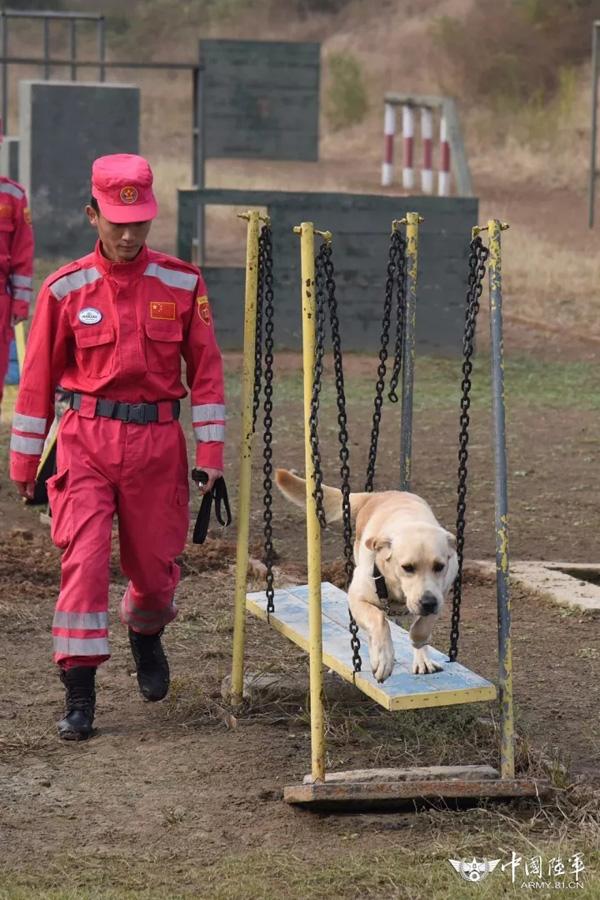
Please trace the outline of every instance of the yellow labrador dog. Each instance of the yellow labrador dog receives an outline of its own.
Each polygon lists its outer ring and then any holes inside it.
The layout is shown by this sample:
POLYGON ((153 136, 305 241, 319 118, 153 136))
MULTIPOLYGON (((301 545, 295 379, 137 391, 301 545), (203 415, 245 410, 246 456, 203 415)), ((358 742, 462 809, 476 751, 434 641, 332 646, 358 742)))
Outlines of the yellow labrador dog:
MULTIPOLYGON (((351 515, 356 521, 354 551, 355 569, 348 593, 350 610, 359 627, 367 633, 372 671, 378 681, 383 682, 391 675, 395 660, 389 624, 377 592, 375 580, 376 567, 384 578, 390 599, 405 600, 409 611, 416 617, 409 631, 414 650, 412 669, 414 674, 426 674, 441 670, 430 658, 427 649, 433 628, 457 574, 458 566, 454 537, 438 523, 429 505, 416 494, 397 491, 380 492, 350 494, 351 515)), ((277 485, 286 498, 300 507, 305 507, 305 480, 285 469, 277 469, 275 478, 277 485)), ((340 490, 323 485, 325 519, 328 523, 342 519, 342 494, 340 490)))

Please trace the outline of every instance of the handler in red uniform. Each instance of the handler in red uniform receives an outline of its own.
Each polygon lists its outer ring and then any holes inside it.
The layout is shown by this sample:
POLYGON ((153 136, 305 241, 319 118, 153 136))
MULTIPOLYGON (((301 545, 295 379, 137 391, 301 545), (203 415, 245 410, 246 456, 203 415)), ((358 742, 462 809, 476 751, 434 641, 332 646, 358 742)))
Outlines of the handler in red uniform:
POLYGON ((7 177, 0 177, 0 403, 2 399, 4 382, 8 368, 10 344, 14 336, 14 326, 28 318, 32 289, 34 246, 30 212, 24 188, 7 177))
POLYGON ((187 394, 181 379, 181 356, 185 359, 197 448, 196 465, 210 476, 202 491, 207 492, 222 473, 225 412, 221 355, 216 342, 204 281, 196 267, 146 247, 146 239, 157 210, 149 164, 138 155, 118 154, 96 159, 92 171, 92 201, 85 209, 99 239, 93 252, 53 273, 42 286, 30 332, 11 438, 11 476, 23 496, 31 496, 40 454, 53 417, 54 389, 59 385, 70 394, 70 408, 60 422, 57 451, 57 474, 48 481, 53 540, 62 550, 61 588, 53 621, 54 657, 66 688, 66 715, 58 724, 60 737, 70 740, 87 739, 93 732, 96 667, 110 656, 107 618, 112 517, 118 517, 121 566, 129 581, 121 603, 121 620, 127 625, 141 693, 149 701, 162 700, 169 688, 169 667, 159 639, 165 626, 178 614, 173 595, 181 574, 174 558, 184 549, 189 523, 189 482, 185 439, 178 421, 181 398, 187 394))

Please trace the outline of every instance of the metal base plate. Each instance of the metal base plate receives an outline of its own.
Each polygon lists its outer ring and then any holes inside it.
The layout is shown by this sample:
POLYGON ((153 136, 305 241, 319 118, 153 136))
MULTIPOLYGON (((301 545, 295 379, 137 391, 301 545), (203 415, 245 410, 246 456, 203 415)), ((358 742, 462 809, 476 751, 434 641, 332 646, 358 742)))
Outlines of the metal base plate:
POLYGON ((442 802, 456 806, 473 804, 483 800, 509 801, 514 799, 546 797, 552 790, 548 781, 541 779, 518 778, 507 780, 487 777, 471 778, 466 771, 463 778, 440 777, 427 779, 406 778, 406 769, 400 778, 394 778, 395 769, 380 773, 378 779, 358 780, 366 773, 332 773, 325 782, 285 786, 284 799, 287 803, 321 810, 362 809, 412 807, 442 802))

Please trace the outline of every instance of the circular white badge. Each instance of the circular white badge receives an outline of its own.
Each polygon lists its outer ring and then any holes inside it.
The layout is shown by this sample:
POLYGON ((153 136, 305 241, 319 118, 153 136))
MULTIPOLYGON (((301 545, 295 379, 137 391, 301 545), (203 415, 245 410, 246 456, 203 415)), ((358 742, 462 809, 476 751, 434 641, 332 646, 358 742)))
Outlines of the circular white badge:
POLYGON ((80 310, 78 317, 80 322, 87 325, 91 325, 99 323, 103 317, 101 311, 91 307, 80 310))

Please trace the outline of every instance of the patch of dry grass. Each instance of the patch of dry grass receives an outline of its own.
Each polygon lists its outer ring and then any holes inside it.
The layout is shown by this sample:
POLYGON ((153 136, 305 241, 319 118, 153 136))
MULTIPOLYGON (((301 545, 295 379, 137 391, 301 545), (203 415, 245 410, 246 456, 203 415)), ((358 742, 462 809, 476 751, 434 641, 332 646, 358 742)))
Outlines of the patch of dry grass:
POLYGON ((549 240, 529 231, 525 236, 521 230, 509 230, 503 238, 505 262, 503 274, 506 295, 505 312, 538 321, 551 327, 577 330, 600 337, 600 327, 595 317, 590 318, 590 308, 597 305, 600 289, 600 260, 597 254, 579 250, 565 243, 549 240))

